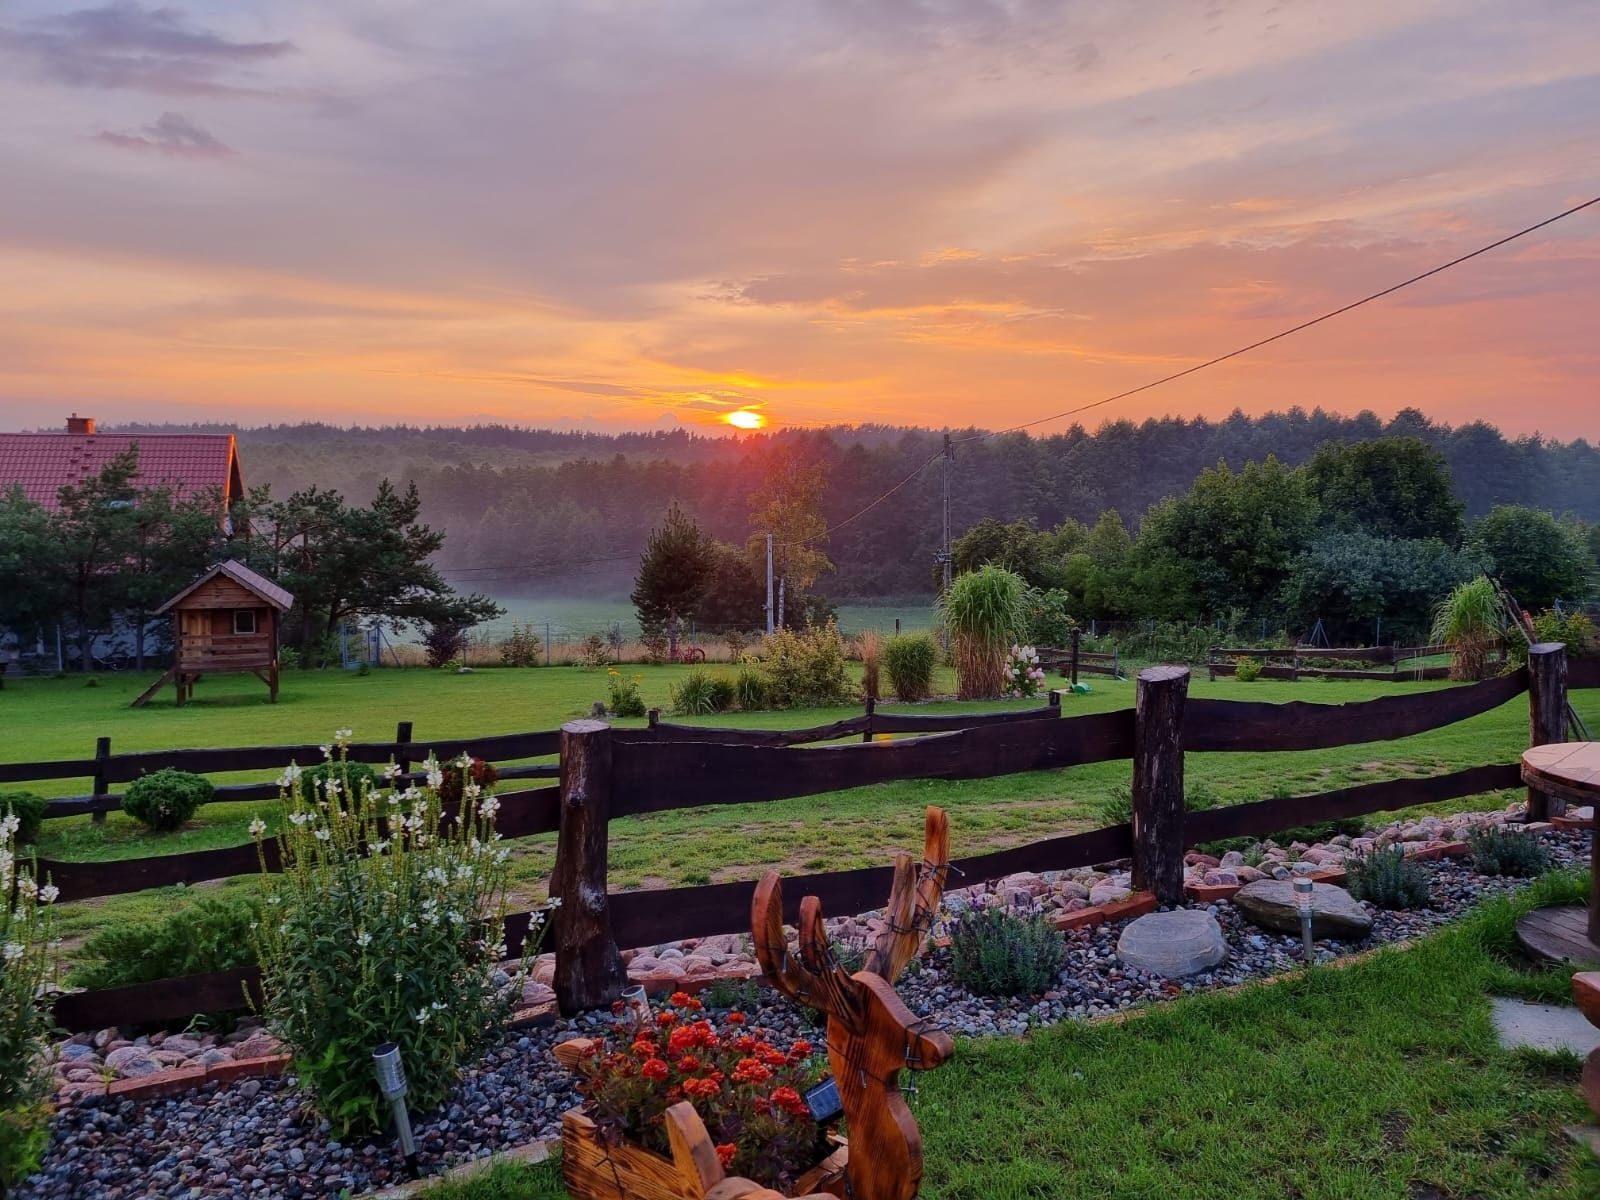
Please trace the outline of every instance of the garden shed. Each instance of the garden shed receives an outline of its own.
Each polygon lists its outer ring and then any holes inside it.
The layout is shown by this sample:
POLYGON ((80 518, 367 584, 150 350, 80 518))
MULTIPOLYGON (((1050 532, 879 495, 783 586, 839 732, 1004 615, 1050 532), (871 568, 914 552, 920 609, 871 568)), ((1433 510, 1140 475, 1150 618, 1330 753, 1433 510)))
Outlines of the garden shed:
POLYGON ((278 677, 279 621, 293 604, 293 594, 234 559, 219 563, 159 608, 156 615, 171 612, 174 620, 174 658, 172 667, 133 702, 141 707, 169 681, 176 684, 178 705, 184 704, 201 674, 250 671, 268 685, 270 700, 277 701, 278 677))

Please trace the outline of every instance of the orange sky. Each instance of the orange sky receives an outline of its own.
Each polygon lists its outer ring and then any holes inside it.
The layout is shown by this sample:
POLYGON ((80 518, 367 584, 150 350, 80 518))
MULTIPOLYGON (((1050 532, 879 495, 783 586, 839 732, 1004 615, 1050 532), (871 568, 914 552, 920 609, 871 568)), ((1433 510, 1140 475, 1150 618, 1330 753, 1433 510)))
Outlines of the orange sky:
MULTIPOLYGON (((1084 403, 1253 340, 1600 192, 1600 25, 1587 1, 1237 1, 852 0, 619 2, 249 0, 224 6, 0 2, 0 429, 54 424, 70 408, 114 420, 512 422, 612 428, 707 422, 746 406, 783 425, 860 421, 998 427, 1084 403)), ((1513 433, 1600 437, 1600 209, 1535 238, 1245 359, 1101 410, 1095 418, 1319 406, 1344 411, 1418 406, 1442 421, 1488 420, 1513 433)))

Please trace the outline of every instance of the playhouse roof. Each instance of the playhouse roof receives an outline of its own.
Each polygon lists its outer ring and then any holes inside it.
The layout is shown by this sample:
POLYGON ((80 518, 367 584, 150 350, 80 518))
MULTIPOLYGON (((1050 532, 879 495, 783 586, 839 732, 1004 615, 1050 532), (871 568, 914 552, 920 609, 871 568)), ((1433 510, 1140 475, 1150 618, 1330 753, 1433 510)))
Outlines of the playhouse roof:
POLYGON ((158 615, 172 609, 197 589, 219 575, 224 575, 261 598, 266 603, 281 611, 287 611, 293 604, 295 597, 284 589, 236 560, 230 559, 216 565, 156 610, 158 615))

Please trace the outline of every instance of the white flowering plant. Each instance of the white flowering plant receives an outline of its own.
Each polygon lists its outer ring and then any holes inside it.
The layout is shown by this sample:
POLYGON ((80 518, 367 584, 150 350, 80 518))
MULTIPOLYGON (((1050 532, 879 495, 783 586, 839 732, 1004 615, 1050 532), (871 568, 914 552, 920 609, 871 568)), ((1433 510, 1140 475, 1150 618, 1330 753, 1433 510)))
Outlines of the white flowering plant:
POLYGON ((16 846, 21 818, 9 813, 0 817, 0 1195, 35 1166, 48 1138, 50 1074, 43 1041, 52 1026, 44 989, 53 977, 51 904, 59 893, 48 881, 42 886, 17 857, 16 846))
MULTIPOLYGON (((424 1111, 445 1101, 464 1062, 501 1023, 523 987, 521 967, 504 975, 503 924, 508 905, 508 852, 494 828, 499 802, 489 789, 468 783, 458 803, 440 798, 447 770, 430 756, 422 784, 411 785, 393 766, 379 778, 334 768, 317 781, 320 794, 308 798, 294 765, 279 780, 287 815, 276 841, 283 871, 265 874, 263 916, 255 931, 268 1025, 294 1053, 296 1074, 340 1137, 380 1130, 388 1111, 374 1084, 371 1050, 388 1040, 398 1043, 409 1083, 411 1106, 424 1111)), ((347 763, 348 730, 340 730, 327 754, 336 768, 347 763)), ((535 912, 524 953, 537 954, 544 914, 535 912)), ((264 822, 251 826, 266 866, 264 822)))
POLYGON ((1036 695, 1045 687, 1046 673, 1039 664, 1039 657, 1035 647, 1013 644, 1008 651, 1006 666, 1007 695, 1014 697, 1031 697, 1036 695))

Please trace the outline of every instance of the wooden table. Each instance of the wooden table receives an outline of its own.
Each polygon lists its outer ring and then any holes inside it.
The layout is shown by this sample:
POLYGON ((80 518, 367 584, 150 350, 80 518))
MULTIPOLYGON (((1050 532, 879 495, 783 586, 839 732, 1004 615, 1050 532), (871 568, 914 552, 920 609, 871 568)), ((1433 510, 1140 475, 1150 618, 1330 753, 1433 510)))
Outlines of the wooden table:
MULTIPOLYGON (((1537 958, 1586 966, 1600 966, 1600 835, 1595 835, 1591 855, 1591 892, 1587 910, 1580 906, 1556 906, 1533 911, 1518 921, 1517 935, 1524 948, 1537 958)), ((1523 753, 1521 775, 1527 784, 1569 804, 1600 807, 1600 742, 1569 742, 1536 746, 1523 753)))

